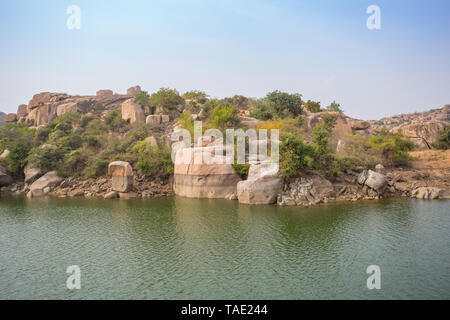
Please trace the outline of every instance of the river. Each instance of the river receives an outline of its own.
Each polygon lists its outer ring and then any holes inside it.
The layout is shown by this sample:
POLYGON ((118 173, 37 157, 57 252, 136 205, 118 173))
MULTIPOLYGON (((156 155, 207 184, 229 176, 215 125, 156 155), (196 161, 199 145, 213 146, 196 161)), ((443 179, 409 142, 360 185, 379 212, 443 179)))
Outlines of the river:
POLYGON ((393 200, 322 205, 310 209, 293 207, 261 206, 246 206, 232 201, 173 198, 125 201, 121 200, 69 199, 46 198, 29 200, 21 197, 0 197, 0 299, 7 299, 450 299, 450 201, 393 200), (67 266, 78 265, 81 272, 81 290, 70 290, 66 288, 67 266), (365 271, 370 264, 380 267, 381 290, 368 290, 366 283, 369 274, 365 271))

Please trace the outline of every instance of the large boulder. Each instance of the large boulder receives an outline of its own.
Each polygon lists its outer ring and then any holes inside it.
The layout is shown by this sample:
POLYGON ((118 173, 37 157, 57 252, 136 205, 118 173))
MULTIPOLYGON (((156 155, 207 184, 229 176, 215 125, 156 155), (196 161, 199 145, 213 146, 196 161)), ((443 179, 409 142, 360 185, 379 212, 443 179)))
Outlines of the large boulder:
POLYGON ((105 90, 99 90, 96 92, 96 96, 99 97, 109 97, 114 95, 113 91, 108 89, 103 89, 105 90))
POLYGON ((131 166, 128 162, 121 161, 117 161, 109 164, 108 170, 108 174, 112 176, 112 187, 113 191, 125 193, 129 191, 132 187, 134 178, 133 174, 133 170, 131 166))
POLYGON ((282 189, 282 178, 275 176, 269 175, 267 176, 263 176, 258 178, 239 182, 237 185, 237 193, 239 202, 245 204, 260 205, 273 204, 277 202, 277 198, 282 189))
POLYGON ((19 118, 26 117, 28 114, 28 109, 27 105, 23 104, 22 104, 18 106, 17 114, 17 118, 19 118))
POLYGON ((0 187, 5 186, 6 186, 10 185, 13 181, 13 179, 6 173, 6 169, 2 167, 0 167, 0 187))
POLYGON ((419 199, 429 200, 440 199, 448 199, 450 195, 449 194, 447 190, 438 188, 430 187, 421 187, 412 191, 411 196, 416 198, 419 199))
POLYGON ((155 125, 161 124, 161 119, 162 121, 161 115, 148 115, 146 119, 146 124, 155 125))
POLYGON ((388 180, 387 179, 384 175, 377 172, 375 172, 371 170, 364 170, 358 177, 358 183, 362 185, 369 187, 374 190, 379 194, 383 193, 385 189, 388 184, 388 180))
POLYGON ((122 119, 128 121, 132 124, 144 124, 145 122, 145 115, 143 110, 141 106, 134 101, 134 99, 129 99, 122 104, 122 119))
POLYGON ((251 164, 249 172, 248 180, 239 182, 237 186, 237 195, 240 203, 257 205, 272 204, 276 203, 278 195, 282 190, 283 180, 278 176, 279 172, 279 167, 278 163, 274 163, 264 162, 264 163, 251 164))
POLYGON ((176 195, 191 198, 211 198, 236 199, 237 183, 242 180, 236 173, 232 165, 227 163, 227 158, 223 154, 225 149, 222 147, 198 147, 196 148, 180 148, 176 153, 175 159, 174 178, 173 188, 176 195), (207 161, 213 157, 218 160, 211 164, 212 161, 207 161))
POLYGON ((16 114, 14 113, 9 113, 11 114, 7 114, 5 118, 5 122, 9 123, 16 122, 17 122, 18 119, 16 114))
POLYGON ((0 156, 1 159, 3 159, 7 158, 10 153, 11 152, 7 149, 5 149, 0 156))
POLYGON ((137 94, 141 92, 141 88, 138 84, 137 86, 134 86, 127 89, 127 95, 129 96, 133 96, 133 97, 137 94))
POLYGON ((38 178, 43 175, 43 173, 41 169, 33 167, 34 166, 30 164, 32 163, 27 163, 27 164, 24 168, 24 174, 25 178, 24 182, 27 183, 28 183, 32 182, 38 178))
POLYGON ((59 178, 57 174, 55 171, 51 171, 46 174, 37 180, 32 184, 31 183, 29 195, 33 197, 39 197, 44 196, 50 192, 52 188, 53 188, 59 185, 63 180, 60 176, 59 178))
POLYGON ((423 149, 430 149, 432 144, 438 142, 441 135, 448 123, 443 121, 432 121, 422 122, 418 121, 414 123, 407 123, 394 128, 390 131, 394 132, 398 132, 402 133, 405 137, 409 138, 418 148, 423 149))

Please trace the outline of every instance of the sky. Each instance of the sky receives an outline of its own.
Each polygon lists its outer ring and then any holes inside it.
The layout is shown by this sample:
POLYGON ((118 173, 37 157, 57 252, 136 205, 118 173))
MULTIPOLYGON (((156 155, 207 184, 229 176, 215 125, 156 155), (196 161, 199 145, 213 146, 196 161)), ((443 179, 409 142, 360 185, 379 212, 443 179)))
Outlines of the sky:
POLYGON ((218 98, 240 94, 251 97, 262 97, 274 90, 303 94, 304 99, 319 100, 324 107, 335 99, 349 116, 364 119, 376 119, 397 114, 428 110, 450 104, 450 1, 443 0, 180 0, 0 0, 0 112, 16 112, 18 104, 27 104, 34 94, 46 91, 93 96, 98 89, 111 89, 118 93, 125 93, 127 88, 136 85, 151 93, 162 87, 175 88, 181 93, 191 90, 200 90, 218 98), (370 15, 366 11, 370 5, 378 5, 381 15, 381 30, 368 30, 366 23, 370 15), (67 29, 67 9, 71 4, 80 7, 81 29, 67 29))

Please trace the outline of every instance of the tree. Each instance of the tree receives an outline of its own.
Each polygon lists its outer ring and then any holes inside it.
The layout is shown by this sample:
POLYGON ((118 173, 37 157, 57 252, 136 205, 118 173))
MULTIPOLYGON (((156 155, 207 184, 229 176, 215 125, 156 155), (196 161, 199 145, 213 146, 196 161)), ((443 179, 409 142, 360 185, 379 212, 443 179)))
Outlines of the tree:
POLYGON ((336 114, 329 113, 325 113, 321 115, 322 120, 324 121, 325 127, 327 130, 327 131, 331 133, 336 124, 338 118, 336 114))
POLYGON ((304 108, 313 113, 316 113, 321 111, 321 107, 320 102, 316 102, 311 100, 309 100, 304 104, 304 108))
POLYGON ((283 92, 275 91, 268 94, 266 98, 268 100, 270 108, 275 112, 275 114, 282 118, 291 117, 296 117, 302 113, 302 104, 303 102, 301 98, 303 96, 299 94, 291 94, 283 92))
POLYGON ((189 91, 183 94, 183 98, 186 100, 194 100, 199 103, 202 104, 203 104, 207 101, 209 97, 205 92, 193 90, 194 91, 189 91))
POLYGON ((333 111, 341 113, 343 113, 343 111, 340 107, 340 104, 339 104, 334 101, 328 106, 327 105, 327 110, 333 111))
POLYGON ((213 128, 216 128, 223 131, 227 128, 233 128, 239 125, 240 121, 237 115, 237 111, 235 107, 229 105, 219 104, 214 109, 212 113, 212 118, 209 125, 213 128))
POLYGON ((433 147, 437 149, 440 149, 445 150, 450 149, 450 126, 446 126, 442 134, 440 135, 439 140, 437 143, 433 144, 433 147))
POLYGON ((135 100, 141 107, 145 109, 145 108, 150 106, 150 97, 147 91, 142 91, 138 93, 134 96, 135 100))
POLYGON ((151 99, 150 103, 151 107, 156 109, 156 112, 160 112, 169 113, 175 110, 181 111, 184 106, 185 101, 184 100, 175 89, 161 88, 159 91, 151 95, 151 99))
POLYGON ((23 173, 23 169, 26 163, 28 155, 33 145, 35 130, 30 128, 22 123, 13 123, 11 124, 7 124, 0 127, 0 149, 4 150, 8 149, 10 152, 7 158, 8 172, 15 176, 19 176, 23 173))

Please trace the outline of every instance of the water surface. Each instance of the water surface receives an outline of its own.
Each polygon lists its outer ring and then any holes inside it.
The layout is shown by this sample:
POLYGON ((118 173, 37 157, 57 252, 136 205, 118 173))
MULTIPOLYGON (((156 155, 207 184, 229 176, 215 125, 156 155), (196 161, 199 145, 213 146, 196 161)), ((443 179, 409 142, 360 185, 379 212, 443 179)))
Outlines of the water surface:
POLYGON ((2 197, 0 201, 0 299, 366 299, 450 299, 450 201, 397 200, 320 206, 309 209, 269 206, 253 207, 230 201, 175 198, 127 201, 116 200, 58 199, 54 198, 34 199, 2 197), (81 290, 70 291, 66 287, 66 267, 77 264, 81 269, 81 290), (381 269, 381 290, 368 290, 366 268, 370 265, 378 265, 381 269))

